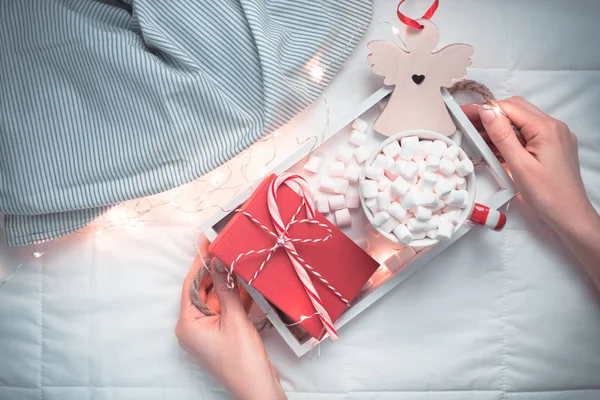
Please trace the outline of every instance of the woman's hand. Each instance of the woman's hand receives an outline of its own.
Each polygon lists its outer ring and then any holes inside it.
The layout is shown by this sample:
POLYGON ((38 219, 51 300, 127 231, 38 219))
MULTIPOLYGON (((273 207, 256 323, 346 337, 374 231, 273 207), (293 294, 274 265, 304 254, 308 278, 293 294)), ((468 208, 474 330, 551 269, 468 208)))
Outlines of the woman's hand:
POLYGON ((483 127, 490 139, 503 156, 509 168, 516 186, 526 202, 536 211, 541 218, 557 232, 573 253, 582 262, 600 290, 600 246, 600 218, 587 197, 581 176, 579 164, 577 139, 566 124, 547 115, 530 103, 521 98, 517 97, 498 102, 499 108, 473 105, 463 106, 463 110, 475 124, 483 127), (514 133, 508 118, 520 129, 527 144, 523 147, 514 133))
POLYGON ((500 110, 486 106, 478 107, 478 115, 490 139, 502 154, 512 174, 516 187, 528 204, 536 210, 543 220, 554 228, 571 224, 583 225, 592 208, 584 188, 580 173, 576 135, 571 132, 566 124, 545 114, 536 107, 521 98, 512 98, 498 103, 505 115, 500 110), (509 121, 506 116, 512 120, 521 132, 527 143, 524 148, 515 135, 509 121))
POLYGON ((270 362, 258 332, 249 319, 237 289, 231 290, 226 287, 226 272, 222 263, 215 258, 211 261, 210 270, 214 292, 211 292, 210 281, 204 281, 200 289, 200 297, 218 314, 214 316, 206 316, 193 305, 190 298, 190 290, 198 269, 204 267, 203 259, 208 258, 207 250, 203 248, 204 254, 197 257, 185 280, 182 293, 180 316, 176 328, 176 335, 181 346, 191 355, 200 362, 238 399, 285 399, 286 397, 281 387, 277 373, 270 362))

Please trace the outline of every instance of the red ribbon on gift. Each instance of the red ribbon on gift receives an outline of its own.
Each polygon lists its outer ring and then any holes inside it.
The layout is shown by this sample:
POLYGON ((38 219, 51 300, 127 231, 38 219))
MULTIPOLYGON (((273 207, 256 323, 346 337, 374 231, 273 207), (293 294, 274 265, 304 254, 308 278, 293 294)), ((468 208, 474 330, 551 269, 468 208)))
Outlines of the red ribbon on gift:
MULTIPOLYGON (((425 27, 419 23, 415 20, 405 15, 400 12, 400 6, 407 0, 400 0, 400 1, 397 7, 397 15, 401 22, 410 27, 421 30, 425 27)), ((439 5, 439 0, 435 0, 433 3, 423 16, 422 19, 431 19, 437 9, 439 5)))
POLYGON ((267 253, 267 255, 253 276, 248 282, 249 286, 255 280, 277 250, 283 247, 307 294, 326 330, 334 341, 338 339, 337 332, 333 326, 333 322, 314 286, 310 277, 309 273, 316 277, 330 289, 343 302, 349 307, 349 301, 340 293, 317 271, 300 256, 293 243, 317 243, 329 240, 332 236, 332 231, 327 225, 315 219, 314 199, 305 179, 298 175, 287 173, 279 176, 271 182, 268 192, 267 203, 271 219, 275 228, 275 233, 251 215, 244 211, 239 211, 276 239, 273 247, 254 250, 239 254, 235 260, 231 263, 227 279, 229 288, 234 288, 233 274, 235 263, 247 256, 267 253), (277 202, 277 191, 279 187, 288 182, 294 182, 299 186, 302 202, 289 222, 285 224, 282 219, 277 202), (303 223, 313 224, 326 230, 328 234, 319 238, 294 238, 290 236, 289 230, 292 225, 303 223), (307 218, 300 220, 296 220, 302 208, 306 209, 307 218))

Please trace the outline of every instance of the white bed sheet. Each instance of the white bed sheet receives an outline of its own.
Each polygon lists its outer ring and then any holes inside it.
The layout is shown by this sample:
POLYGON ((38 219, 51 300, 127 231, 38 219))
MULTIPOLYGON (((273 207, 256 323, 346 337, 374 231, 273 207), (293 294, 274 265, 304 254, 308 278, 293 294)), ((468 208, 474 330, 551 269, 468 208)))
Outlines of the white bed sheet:
MULTIPOLYGON (((325 342, 311 357, 297 359, 274 331, 265 335, 266 345, 291 399, 600 399, 600 298, 556 236, 518 198, 510 204, 508 225, 502 233, 474 230, 436 260, 420 270, 344 328, 338 343, 325 342)), ((0 291, 0 400, 11 399, 210 399, 229 398, 217 383, 179 348, 174 333, 182 281, 194 256, 199 223, 208 213, 193 218, 183 210, 173 210, 168 204, 150 211, 148 221, 135 228, 124 224, 94 234, 99 225, 53 243, 18 249, 0 248, 0 277, 6 276, 23 259, 26 263, 0 291), (46 250, 42 257, 32 257, 32 253, 46 250)), ((585 184, 596 207, 600 206, 600 46, 596 43, 600 33, 600 3, 596 0, 506 0, 445 0, 434 18, 440 29, 443 42, 466 41, 475 47, 474 62, 468 77, 488 84, 498 97, 521 94, 547 112, 567 122, 580 139, 580 157, 585 184)), ((374 25, 327 93, 331 120, 381 86, 381 80, 370 73, 366 58, 366 41, 389 35, 396 1, 375 1, 374 25)), ((234 175, 224 189, 209 197, 215 205, 233 196, 242 180, 239 171, 241 163, 251 164, 251 179, 257 178, 267 153, 278 161, 290 153, 298 135, 303 139, 321 131, 328 118, 323 98, 274 138, 256 147, 263 156, 236 160, 220 172, 234 175)), ((408 1, 405 12, 415 14, 424 10, 428 1, 408 1)))

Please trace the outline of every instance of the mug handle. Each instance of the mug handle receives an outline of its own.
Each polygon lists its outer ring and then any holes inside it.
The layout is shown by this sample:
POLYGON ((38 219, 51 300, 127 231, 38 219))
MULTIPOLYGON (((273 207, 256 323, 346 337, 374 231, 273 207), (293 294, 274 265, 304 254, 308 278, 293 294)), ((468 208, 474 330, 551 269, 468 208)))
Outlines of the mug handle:
POLYGON ((468 219, 471 222, 477 225, 481 226, 498 231, 502 230, 506 224, 507 218, 504 213, 494 209, 488 207, 479 203, 475 203, 472 212, 468 219))

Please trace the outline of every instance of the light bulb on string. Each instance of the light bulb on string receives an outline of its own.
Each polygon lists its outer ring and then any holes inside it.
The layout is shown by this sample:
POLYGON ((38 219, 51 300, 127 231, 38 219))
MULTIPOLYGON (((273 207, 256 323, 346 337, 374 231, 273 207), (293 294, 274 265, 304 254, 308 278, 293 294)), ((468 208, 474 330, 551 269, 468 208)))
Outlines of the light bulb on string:
POLYGON ((211 184, 216 187, 217 187, 221 186, 224 182, 223 183, 224 178, 224 174, 220 171, 217 170, 212 173, 211 180, 211 184))
POLYGON ((394 35, 397 36, 398 36, 400 32, 398 28, 396 26, 392 26, 391 28, 394 35))
POLYGON ((311 68, 311 75, 314 79, 315 81, 320 82, 322 79, 324 71, 324 69, 322 66, 318 65, 313 65, 311 68))

